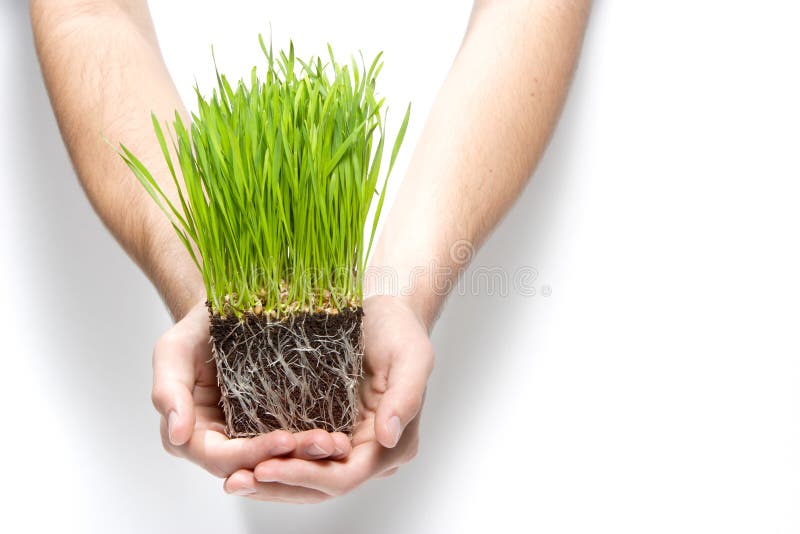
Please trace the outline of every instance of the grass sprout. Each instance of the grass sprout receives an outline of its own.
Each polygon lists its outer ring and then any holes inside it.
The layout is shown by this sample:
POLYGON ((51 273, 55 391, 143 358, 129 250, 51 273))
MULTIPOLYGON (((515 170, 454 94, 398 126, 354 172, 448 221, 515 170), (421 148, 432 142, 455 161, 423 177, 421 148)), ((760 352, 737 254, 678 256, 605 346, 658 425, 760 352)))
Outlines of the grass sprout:
POLYGON ((282 317, 305 311, 337 310, 360 305, 363 298, 363 274, 384 202, 386 185, 409 123, 410 104, 395 138, 384 177, 379 185, 386 140, 386 102, 376 94, 376 80, 383 66, 380 53, 369 64, 351 58, 349 64, 338 64, 329 45, 327 58, 312 57, 305 62, 296 56, 293 43, 276 55, 259 35, 259 42, 266 59, 266 71, 260 76, 256 67, 234 86, 215 68, 217 84, 210 98, 204 98, 196 85, 197 112, 187 126, 176 111, 171 131, 152 114, 153 129, 179 195, 173 203, 150 172, 128 148, 121 143, 119 153, 138 180, 170 220, 176 232, 202 274, 212 313, 240 317, 249 311, 282 317), (372 201, 377 201, 367 236, 365 231, 372 201), (177 158, 174 162, 167 143, 171 143, 177 158))

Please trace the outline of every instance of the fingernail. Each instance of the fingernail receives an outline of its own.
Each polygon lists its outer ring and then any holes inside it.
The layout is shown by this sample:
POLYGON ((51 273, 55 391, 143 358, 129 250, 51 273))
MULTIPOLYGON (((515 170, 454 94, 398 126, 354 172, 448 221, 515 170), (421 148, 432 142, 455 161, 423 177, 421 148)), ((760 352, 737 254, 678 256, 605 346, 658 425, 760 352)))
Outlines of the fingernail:
POLYGON ((178 445, 173 437, 173 433, 178 422, 178 415, 174 410, 169 412, 168 419, 168 433, 170 442, 174 445, 178 445))
POLYGON ((273 446, 267 453, 270 456, 280 456, 284 455, 288 452, 290 452, 290 449, 287 449, 287 447, 283 445, 273 446))
POLYGON ((234 491, 233 494, 236 495, 241 496, 250 495, 256 492, 255 488, 244 487, 234 491))
POLYGON ((306 450, 306 453, 310 456, 317 456, 325 455, 329 454, 316 443, 312 443, 306 450))
POLYGON ((399 440, 402 432, 402 424, 398 416, 392 416, 388 421, 386 426, 388 431, 393 438, 393 442, 392 446, 395 446, 399 440))

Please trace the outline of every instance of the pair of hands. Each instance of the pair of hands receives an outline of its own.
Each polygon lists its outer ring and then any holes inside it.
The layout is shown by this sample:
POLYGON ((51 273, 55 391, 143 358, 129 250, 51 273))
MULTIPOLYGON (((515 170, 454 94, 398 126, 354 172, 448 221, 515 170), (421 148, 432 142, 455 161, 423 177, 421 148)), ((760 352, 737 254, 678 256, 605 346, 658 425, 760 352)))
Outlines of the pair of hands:
POLYGON ((193 461, 214 475, 225 479, 224 490, 230 493, 268 501, 303 503, 321 502, 351 491, 369 479, 390 475, 415 456, 418 448, 419 416, 427 381, 433 367, 433 351, 426 326, 405 302, 396 297, 376 296, 365 299, 363 328, 365 343, 364 378, 360 385, 359 416, 351 439, 342 433, 329 433, 320 429, 297 433, 276 431, 251 438, 229 439, 225 433, 215 366, 211 355, 207 309, 201 302, 160 338, 155 347, 153 358, 154 377, 152 397, 157 410, 161 413, 161 435, 164 448, 170 453, 193 461))

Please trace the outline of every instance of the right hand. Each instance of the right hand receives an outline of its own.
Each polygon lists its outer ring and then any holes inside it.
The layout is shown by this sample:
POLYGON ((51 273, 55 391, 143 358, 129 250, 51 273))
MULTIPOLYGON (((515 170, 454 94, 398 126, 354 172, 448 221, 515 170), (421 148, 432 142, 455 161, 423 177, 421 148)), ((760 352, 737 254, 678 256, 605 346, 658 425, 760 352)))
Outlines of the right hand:
POLYGON ((204 303, 197 303, 187 315, 163 334, 156 344, 153 356, 154 374, 152 396, 153 403, 161 415, 161 437, 164 448, 173 455, 183 457, 199 465, 215 476, 225 478, 240 469, 251 469, 264 460, 281 456, 310 460, 326 459, 335 460, 346 458, 352 449, 349 438, 344 433, 331 433, 318 429, 293 434, 287 431, 279 430, 249 438, 229 439, 225 432, 223 412, 219 406, 220 392, 217 383, 216 369, 211 352, 208 311, 204 303))
POLYGON ((317 503, 348 493, 371 479, 390 476, 402 465, 412 460, 417 452, 419 440, 419 417, 428 380, 434 364, 434 352, 429 337, 429 327, 411 305, 394 296, 374 296, 365 300, 363 329, 365 342, 364 377, 360 384, 358 420, 353 432, 353 449, 347 458, 340 461, 301 461, 294 458, 270 459, 260 463, 254 470, 242 469, 233 474, 225 483, 226 492, 237 493, 259 500, 300 503, 317 503))

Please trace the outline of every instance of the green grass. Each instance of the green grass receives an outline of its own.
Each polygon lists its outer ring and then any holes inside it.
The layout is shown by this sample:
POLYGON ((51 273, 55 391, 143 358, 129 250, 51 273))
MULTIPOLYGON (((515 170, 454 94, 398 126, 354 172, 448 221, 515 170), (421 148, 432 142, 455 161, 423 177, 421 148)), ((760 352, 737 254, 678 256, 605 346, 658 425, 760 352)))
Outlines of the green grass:
POLYGON ((217 88, 205 99, 196 86, 198 111, 187 126, 176 111, 172 135, 165 135, 157 117, 152 116, 154 130, 179 195, 173 203, 141 161, 122 144, 119 152, 136 177, 171 221, 176 232, 202 273, 213 313, 241 316, 244 312, 270 313, 280 318, 301 311, 358 306, 362 301, 363 272, 384 201, 386 184, 408 125, 410 105, 396 135, 382 186, 378 184, 384 154, 386 114, 384 100, 377 97, 374 84, 383 64, 379 53, 369 65, 351 58, 350 64, 338 64, 329 45, 329 58, 313 57, 306 62, 296 57, 293 45, 277 55, 258 37, 268 65, 262 79, 254 66, 249 81, 241 80, 234 87, 217 70, 217 88), (377 202, 366 239, 365 228, 371 204, 377 202), (172 142, 177 158, 176 166, 168 152, 167 137, 172 142))

